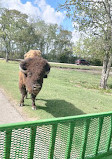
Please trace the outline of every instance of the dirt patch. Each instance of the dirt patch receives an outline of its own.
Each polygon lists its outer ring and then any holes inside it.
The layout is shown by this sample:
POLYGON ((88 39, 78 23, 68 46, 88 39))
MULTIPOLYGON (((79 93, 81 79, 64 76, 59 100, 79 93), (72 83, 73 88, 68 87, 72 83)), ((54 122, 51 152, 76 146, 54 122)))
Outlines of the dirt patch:
POLYGON ((0 88, 0 124, 11 123, 21 122, 28 121, 33 121, 38 119, 36 118, 29 118, 27 114, 24 113, 22 107, 19 107, 19 104, 11 97, 4 91, 5 90, 0 88))
MULTIPOLYGON (((63 67, 51 66, 58 69, 67 70, 73 70, 81 72, 89 72, 95 74, 101 74, 101 70, 90 69, 86 69, 76 68, 69 68, 63 67)), ((112 72, 111 73, 112 75, 112 72)))
POLYGON ((15 109, 14 105, 10 102, 10 99, 6 97, 5 93, 2 92, 4 91, 0 89, 0 124, 11 123, 21 122, 25 121, 25 120, 18 111, 19 110, 15 109))

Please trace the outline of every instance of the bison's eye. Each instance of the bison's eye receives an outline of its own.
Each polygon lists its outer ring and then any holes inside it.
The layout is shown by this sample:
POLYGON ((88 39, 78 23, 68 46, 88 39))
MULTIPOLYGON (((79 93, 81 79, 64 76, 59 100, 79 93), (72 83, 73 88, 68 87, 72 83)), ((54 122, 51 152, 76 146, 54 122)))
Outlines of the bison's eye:
POLYGON ((29 71, 27 74, 28 77, 31 77, 32 75, 31 71, 30 73, 29 71))
POLYGON ((23 74, 25 75, 26 78, 27 76, 27 74, 23 74))

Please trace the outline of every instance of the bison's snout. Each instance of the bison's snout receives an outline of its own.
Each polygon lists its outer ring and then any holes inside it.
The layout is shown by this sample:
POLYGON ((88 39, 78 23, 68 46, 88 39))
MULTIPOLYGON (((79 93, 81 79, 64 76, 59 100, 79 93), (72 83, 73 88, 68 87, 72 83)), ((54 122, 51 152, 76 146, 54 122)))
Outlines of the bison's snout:
POLYGON ((39 84, 33 84, 33 91, 37 91, 41 89, 41 85, 39 84))

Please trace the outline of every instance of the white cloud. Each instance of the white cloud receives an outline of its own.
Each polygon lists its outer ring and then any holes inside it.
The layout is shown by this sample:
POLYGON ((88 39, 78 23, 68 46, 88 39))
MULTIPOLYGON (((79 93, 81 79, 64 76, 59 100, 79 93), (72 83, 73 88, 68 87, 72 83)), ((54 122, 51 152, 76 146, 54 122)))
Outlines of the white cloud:
POLYGON ((54 23, 52 24, 58 23, 56 24, 61 24, 62 20, 63 21, 65 17, 65 12, 63 12, 63 13, 59 11, 60 12, 56 12, 54 8, 53 8, 49 5, 47 4, 45 0, 35 0, 35 5, 36 3, 39 8, 42 14, 42 16, 41 16, 44 21, 48 23, 54 23))
POLYGON ((10 9, 15 9, 21 11, 23 13, 27 14, 32 17, 36 18, 39 17, 45 21, 45 22, 55 24, 56 22, 59 26, 62 23, 65 17, 65 12, 61 12, 59 11, 60 12, 55 11, 55 9, 51 7, 51 6, 47 4, 45 0, 35 0, 34 5, 35 3, 35 7, 31 2, 27 1, 24 5, 21 1, 22 0, 9 0, 11 1, 7 0, 8 1, 4 0, 1 0, 2 7, 4 7, 10 9))
MULTIPOLYGON (((24 5, 21 1, 22 0, 0 0, 2 5, 2 7, 4 7, 10 9, 15 9, 21 11, 23 13, 27 14, 32 17, 35 18, 39 17, 45 21, 46 23, 50 23, 55 24, 55 23, 59 25, 62 23, 65 18, 66 11, 62 12, 56 12, 54 8, 53 8, 49 5, 47 4, 45 0, 35 0, 34 2, 34 6, 31 2, 27 1, 24 5)), ((72 39, 73 42, 75 43, 79 40, 81 36, 80 32, 79 32, 74 29, 72 33, 73 38, 72 39)), ((74 23, 73 22, 72 27, 74 27, 74 23)))
POLYGON ((35 16, 40 15, 40 12, 38 8, 33 6, 31 3, 32 2, 27 2, 24 4, 22 4, 20 0, 11 0, 9 1, 1 0, 2 7, 4 7, 10 9, 15 9, 21 11, 21 12, 26 14, 35 16))

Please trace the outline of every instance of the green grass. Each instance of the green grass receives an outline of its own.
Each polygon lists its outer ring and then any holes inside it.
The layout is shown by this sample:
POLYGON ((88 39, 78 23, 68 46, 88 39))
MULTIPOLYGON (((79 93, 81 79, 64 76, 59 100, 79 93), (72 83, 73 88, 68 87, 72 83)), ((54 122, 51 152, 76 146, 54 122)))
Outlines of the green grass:
MULTIPOLYGON (((36 99, 36 104, 37 108, 36 112, 31 109, 31 105, 32 103, 29 94, 29 98, 25 100, 25 106, 21 108, 23 111, 27 113, 29 117, 40 119, 52 118, 57 117, 71 116, 75 115, 92 113, 105 112, 112 111, 112 93, 111 89, 107 91, 103 91, 98 88, 100 80, 100 75, 98 74, 89 73, 85 72, 79 72, 75 70, 68 70, 55 68, 51 68, 51 71, 48 77, 48 79, 44 79, 43 87, 36 99)), ((0 87, 1 87, 6 91, 8 95, 12 97, 18 104, 19 106, 19 101, 21 97, 18 86, 18 79, 19 63, 17 62, 10 62, 6 63, 5 61, 1 60, 0 61, 0 87)), ((112 77, 110 77, 108 84, 111 85, 112 79, 112 77)))
POLYGON ((102 157, 102 159, 112 159, 112 155, 106 157, 102 157))

